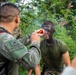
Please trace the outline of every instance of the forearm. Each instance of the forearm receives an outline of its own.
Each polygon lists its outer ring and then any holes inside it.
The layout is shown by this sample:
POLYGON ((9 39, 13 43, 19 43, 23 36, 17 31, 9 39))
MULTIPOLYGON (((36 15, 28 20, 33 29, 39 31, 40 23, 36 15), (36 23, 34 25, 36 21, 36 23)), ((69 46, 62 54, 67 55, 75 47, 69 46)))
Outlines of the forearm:
POLYGON ((23 67, 27 67, 28 65, 28 69, 33 69, 37 66, 40 61, 41 56, 41 52, 39 48, 39 44, 37 42, 33 42, 30 49, 29 49, 27 53, 26 51, 26 53, 22 58, 22 60, 21 61, 25 64, 22 64, 23 67))
POLYGON ((35 75, 41 75, 40 68, 40 62, 37 67, 35 69, 35 75))
POLYGON ((63 59, 66 66, 70 66, 71 65, 70 58, 68 51, 64 54, 63 55, 63 59))
POLYGON ((75 70, 76 68, 76 55, 72 60, 71 65, 75 70))
POLYGON ((30 44, 31 43, 30 40, 30 36, 32 35, 28 35, 28 36, 24 38, 18 39, 20 42, 26 46, 30 44))
POLYGON ((32 74, 32 70, 31 69, 28 73, 28 75, 31 75, 32 74))
POLYGON ((5 40, 1 41, 0 42, 2 43, 1 46, 1 50, 2 52, 3 50, 2 55, 8 59, 9 60, 18 64, 24 68, 27 69, 35 69, 35 68, 38 64, 40 61, 41 56, 40 45, 40 37, 38 35, 34 34, 32 36, 32 40, 30 45, 31 45, 28 51, 26 47, 26 46, 23 45, 20 41, 15 39, 12 35, 8 34, 5 34, 8 36, 5 37, 4 35, 3 38, 5 40), (36 36, 36 37, 33 36, 37 35, 36 36))
POLYGON ((8 56, 6 55, 4 55, 7 59, 11 59, 9 60, 17 63, 23 67, 23 68, 28 69, 35 69, 35 68, 38 64, 40 61, 41 56, 41 52, 39 47, 39 43, 37 42, 32 42, 31 45, 30 49, 28 51, 27 49, 23 44, 18 41, 14 39, 11 39, 9 43, 9 41, 4 42, 2 46, 3 52, 4 50, 7 55, 8 52, 8 56), (12 58, 10 58, 10 57, 11 57, 12 58))
MULTIPOLYGON (((38 65, 35 69, 35 75, 41 75, 40 70, 40 64, 38 64, 38 65)), ((28 75, 31 75, 32 74, 32 70, 31 69, 28 73, 28 75)))

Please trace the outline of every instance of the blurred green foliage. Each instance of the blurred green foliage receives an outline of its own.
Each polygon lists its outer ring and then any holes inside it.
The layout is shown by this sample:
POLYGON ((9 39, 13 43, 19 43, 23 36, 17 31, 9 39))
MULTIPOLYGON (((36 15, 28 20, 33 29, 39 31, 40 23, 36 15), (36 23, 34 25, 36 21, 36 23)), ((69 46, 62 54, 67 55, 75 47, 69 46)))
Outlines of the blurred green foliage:
MULTIPOLYGON (((33 32, 35 29, 39 29, 40 28, 42 23, 46 20, 51 20, 55 25, 56 33, 55 31, 54 37, 55 37, 62 40, 67 44, 69 48, 70 55, 71 61, 72 59, 76 54, 76 16, 75 18, 76 14, 76 8, 70 8, 69 10, 68 5, 72 0, 31 0, 31 2, 26 4, 25 5, 22 1, 21 3, 21 0, 13 0, 9 1, 11 0, 5 0, 7 1, 14 2, 12 3, 17 3, 17 4, 20 9, 21 12, 20 17, 21 15, 21 20, 20 27, 22 30, 24 36, 28 35, 28 34, 33 32), (66 23, 63 25, 61 24, 66 23), (20 2, 18 3, 16 2, 20 2)), ((23 71, 20 67, 19 71, 19 75, 27 75, 28 72, 27 71, 23 71)), ((41 64, 43 64, 43 61, 41 61, 41 64)))

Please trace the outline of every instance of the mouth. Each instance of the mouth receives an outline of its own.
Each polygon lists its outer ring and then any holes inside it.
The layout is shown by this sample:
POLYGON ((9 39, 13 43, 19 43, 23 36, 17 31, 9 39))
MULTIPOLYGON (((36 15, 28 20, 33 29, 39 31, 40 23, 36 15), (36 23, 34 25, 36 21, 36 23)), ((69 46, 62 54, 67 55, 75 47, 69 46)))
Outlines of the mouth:
POLYGON ((49 39, 49 35, 48 34, 44 34, 44 38, 47 39, 49 39))

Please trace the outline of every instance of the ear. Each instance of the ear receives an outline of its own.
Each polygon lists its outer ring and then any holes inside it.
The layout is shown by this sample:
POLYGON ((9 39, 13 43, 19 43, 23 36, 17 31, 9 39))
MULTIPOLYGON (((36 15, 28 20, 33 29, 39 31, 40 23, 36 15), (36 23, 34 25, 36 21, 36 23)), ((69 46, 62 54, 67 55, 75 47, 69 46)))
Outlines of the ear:
POLYGON ((18 19, 16 15, 15 19, 15 23, 18 23, 18 19))
POLYGON ((20 19, 19 16, 16 16, 15 21, 15 23, 20 23, 20 19))

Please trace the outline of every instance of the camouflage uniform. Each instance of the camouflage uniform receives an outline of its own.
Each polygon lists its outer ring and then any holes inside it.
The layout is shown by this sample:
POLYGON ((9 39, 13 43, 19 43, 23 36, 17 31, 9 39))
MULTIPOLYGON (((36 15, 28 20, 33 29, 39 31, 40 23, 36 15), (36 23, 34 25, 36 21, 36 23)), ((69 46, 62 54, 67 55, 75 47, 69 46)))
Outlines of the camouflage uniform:
POLYGON ((47 69, 44 74, 45 75, 60 75, 60 73, 56 71, 53 71, 49 69, 47 69))
POLYGON ((67 53, 68 48, 65 43, 60 40, 59 40, 55 38, 53 38, 53 41, 51 45, 47 45, 45 40, 44 39, 41 43, 40 49, 41 48, 42 57, 44 62, 47 67, 46 71, 45 69, 45 74, 43 75, 60 75, 61 71, 62 73, 63 67, 63 63, 64 65, 62 58, 62 53, 63 55, 66 51, 67 53))
POLYGON ((23 38, 22 32, 20 28, 17 28, 13 33, 12 35, 17 39, 23 38))
MULTIPOLYGON (((18 65, 19 65, 25 69, 34 69, 38 64, 40 60, 40 58, 41 56, 40 57, 41 53, 39 47, 39 43, 38 43, 35 41, 31 43, 31 46, 29 50, 27 50, 27 48, 22 44, 26 44, 27 40, 26 41, 27 37, 25 40, 25 38, 17 40, 9 33, 2 27, 0 27, 0 32, 1 30, 0 37, 0 59, 1 57, 0 62, 0 66, 1 66, 6 62, 8 62, 8 75, 18 75, 18 65)), ((5 75, 4 71, 2 69, 2 72, 0 72, 0 75, 5 75)))

